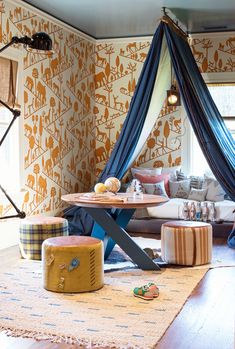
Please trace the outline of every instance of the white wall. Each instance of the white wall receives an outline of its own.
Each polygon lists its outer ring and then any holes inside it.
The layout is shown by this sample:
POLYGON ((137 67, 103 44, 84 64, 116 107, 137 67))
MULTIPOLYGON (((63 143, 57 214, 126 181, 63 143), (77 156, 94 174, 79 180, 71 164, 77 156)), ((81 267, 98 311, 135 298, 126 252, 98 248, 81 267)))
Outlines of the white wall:
POLYGON ((20 220, 18 219, 11 219, 7 220, 4 220, 0 221, 0 250, 11 246, 17 245, 19 241, 19 228, 20 220))

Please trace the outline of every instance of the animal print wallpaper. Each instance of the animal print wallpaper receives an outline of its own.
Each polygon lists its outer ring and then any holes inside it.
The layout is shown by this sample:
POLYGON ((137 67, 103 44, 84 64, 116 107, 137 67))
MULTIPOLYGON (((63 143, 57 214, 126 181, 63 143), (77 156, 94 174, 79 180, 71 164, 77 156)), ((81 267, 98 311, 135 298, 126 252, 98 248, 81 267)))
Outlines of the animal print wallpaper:
MULTIPOLYGON (((95 179, 95 120, 93 112, 94 106, 94 77, 95 67, 92 57, 95 51, 95 42, 67 30, 37 15, 23 7, 14 5, 5 1, 0 1, 0 39, 3 45, 8 43, 14 35, 21 37, 25 35, 31 37, 33 33, 43 31, 48 33, 52 39, 54 52, 53 56, 36 55, 19 47, 19 54, 23 55, 23 80, 21 88, 23 88, 23 101, 21 117, 23 121, 24 144, 22 146, 22 151, 24 155, 23 168, 23 187, 21 208, 29 215, 45 213, 52 214, 59 211, 62 205, 60 198, 62 194, 72 192, 88 190, 95 179)), ((7 202, 2 209, 2 215, 9 215, 10 206, 7 202)))
POLYGON ((218 37, 215 36, 215 32, 213 36, 208 35, 204 36, 195 35, 192 39, 191 44, 192 52, 201 72, 204 73, 210 73, 235 72, 235 33, 229 32, 231 33, 219 33, 218 37))
POLYGON ((130 104, 136 85, 139 76, 150 45, 150 41, 144 41, 104 42, 100 42, 96 45, 95 62, 96 67, 95 82, 95 103, 96 125, 96 175, 99 176, 103 169, 118 138, 130 104))
MULTIPOLYGON (((3 45, 9 42, 12 36, 30 36, 37 31, 45 31, 51 36, 55 53, 51 56, 33 55, 19 46, 19 52, 23 57, 23 80, 22 85, 24 98, 22 108, 23 128, 20 132, 24 133, 22 148, 24 154, 23 165, 23 180, 22 193, 19 205, 28 215, 41 214, 53 215, 62 210, 61 194, 90 190, 99 176, 107 161, 118 137, 129 108, 132 97, 151 42, 149 39, 95 40, 41 17, 24 7, 5 1, 0 1, 0 41, 3 45)), ((156 115, 156 123, 149 136, 143 149, 134 165, 149 167, 172 166, 181 164, 181 140, 184 129, 179 107, 173 110, 163 106, 160 116, 156 115)), ((201 72, 218 72, 235 71, 235 35, 231 32, 218 37, 208 35, 194 38, 191 43, 192 50, 201 72)), ((0 204, 0 215, 8 215, 12 207, 3 200, 0 204)))

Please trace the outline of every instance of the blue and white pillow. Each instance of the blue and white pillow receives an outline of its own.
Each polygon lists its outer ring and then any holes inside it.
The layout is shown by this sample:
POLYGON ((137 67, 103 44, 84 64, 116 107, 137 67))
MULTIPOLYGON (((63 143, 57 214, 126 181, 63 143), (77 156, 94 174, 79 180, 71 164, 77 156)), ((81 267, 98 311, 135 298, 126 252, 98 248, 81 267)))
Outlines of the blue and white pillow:
POLYGON ((160 181, 162 182, 154 183, 142 183, 143 189, 144 189, 144 193, 153 195, 157 195, 162 196, 168 198, 168 196, 165 189, 164 181, 160 181))

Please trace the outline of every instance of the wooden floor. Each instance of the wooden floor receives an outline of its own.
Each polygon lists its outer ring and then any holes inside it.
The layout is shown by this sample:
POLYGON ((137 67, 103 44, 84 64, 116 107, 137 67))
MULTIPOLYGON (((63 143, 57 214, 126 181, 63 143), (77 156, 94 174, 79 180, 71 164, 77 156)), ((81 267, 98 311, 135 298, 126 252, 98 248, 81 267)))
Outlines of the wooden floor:
MULTIPOLYGON (((168 329, 156 347, 156 349, 235 349, 235 343, 235 267, 220 267, 208 271, 208 272, 195 289, 179 314, 168 329)), ((4 333, 0 333, 0 349, 77 349, 83 348, 81 346, 64 344, 55 344, 45 341, 36 342, 36 341, 29 339, 7 337, 4 333)), ((235 250, 229 249, 224 239, 214 239, 213 254, 214 258, 230 263, 235 261, 235 250)))

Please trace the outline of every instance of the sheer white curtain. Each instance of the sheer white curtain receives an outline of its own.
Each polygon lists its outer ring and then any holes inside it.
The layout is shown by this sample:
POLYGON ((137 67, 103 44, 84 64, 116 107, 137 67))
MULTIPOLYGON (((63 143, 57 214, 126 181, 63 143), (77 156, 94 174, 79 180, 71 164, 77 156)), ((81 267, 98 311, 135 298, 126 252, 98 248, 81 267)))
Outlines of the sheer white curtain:
POLYGON ((170 88, 171 82, 171 62, 167 46, 165 37, 163 37, 159 66, 153 91, 152 96, 145 123, 140 136, 134 153, 130 161, 130 166, 138 155, 142 149, 150 132, 151 131, 162 108, 164 102, 166 98, 166 91, 170 88))

